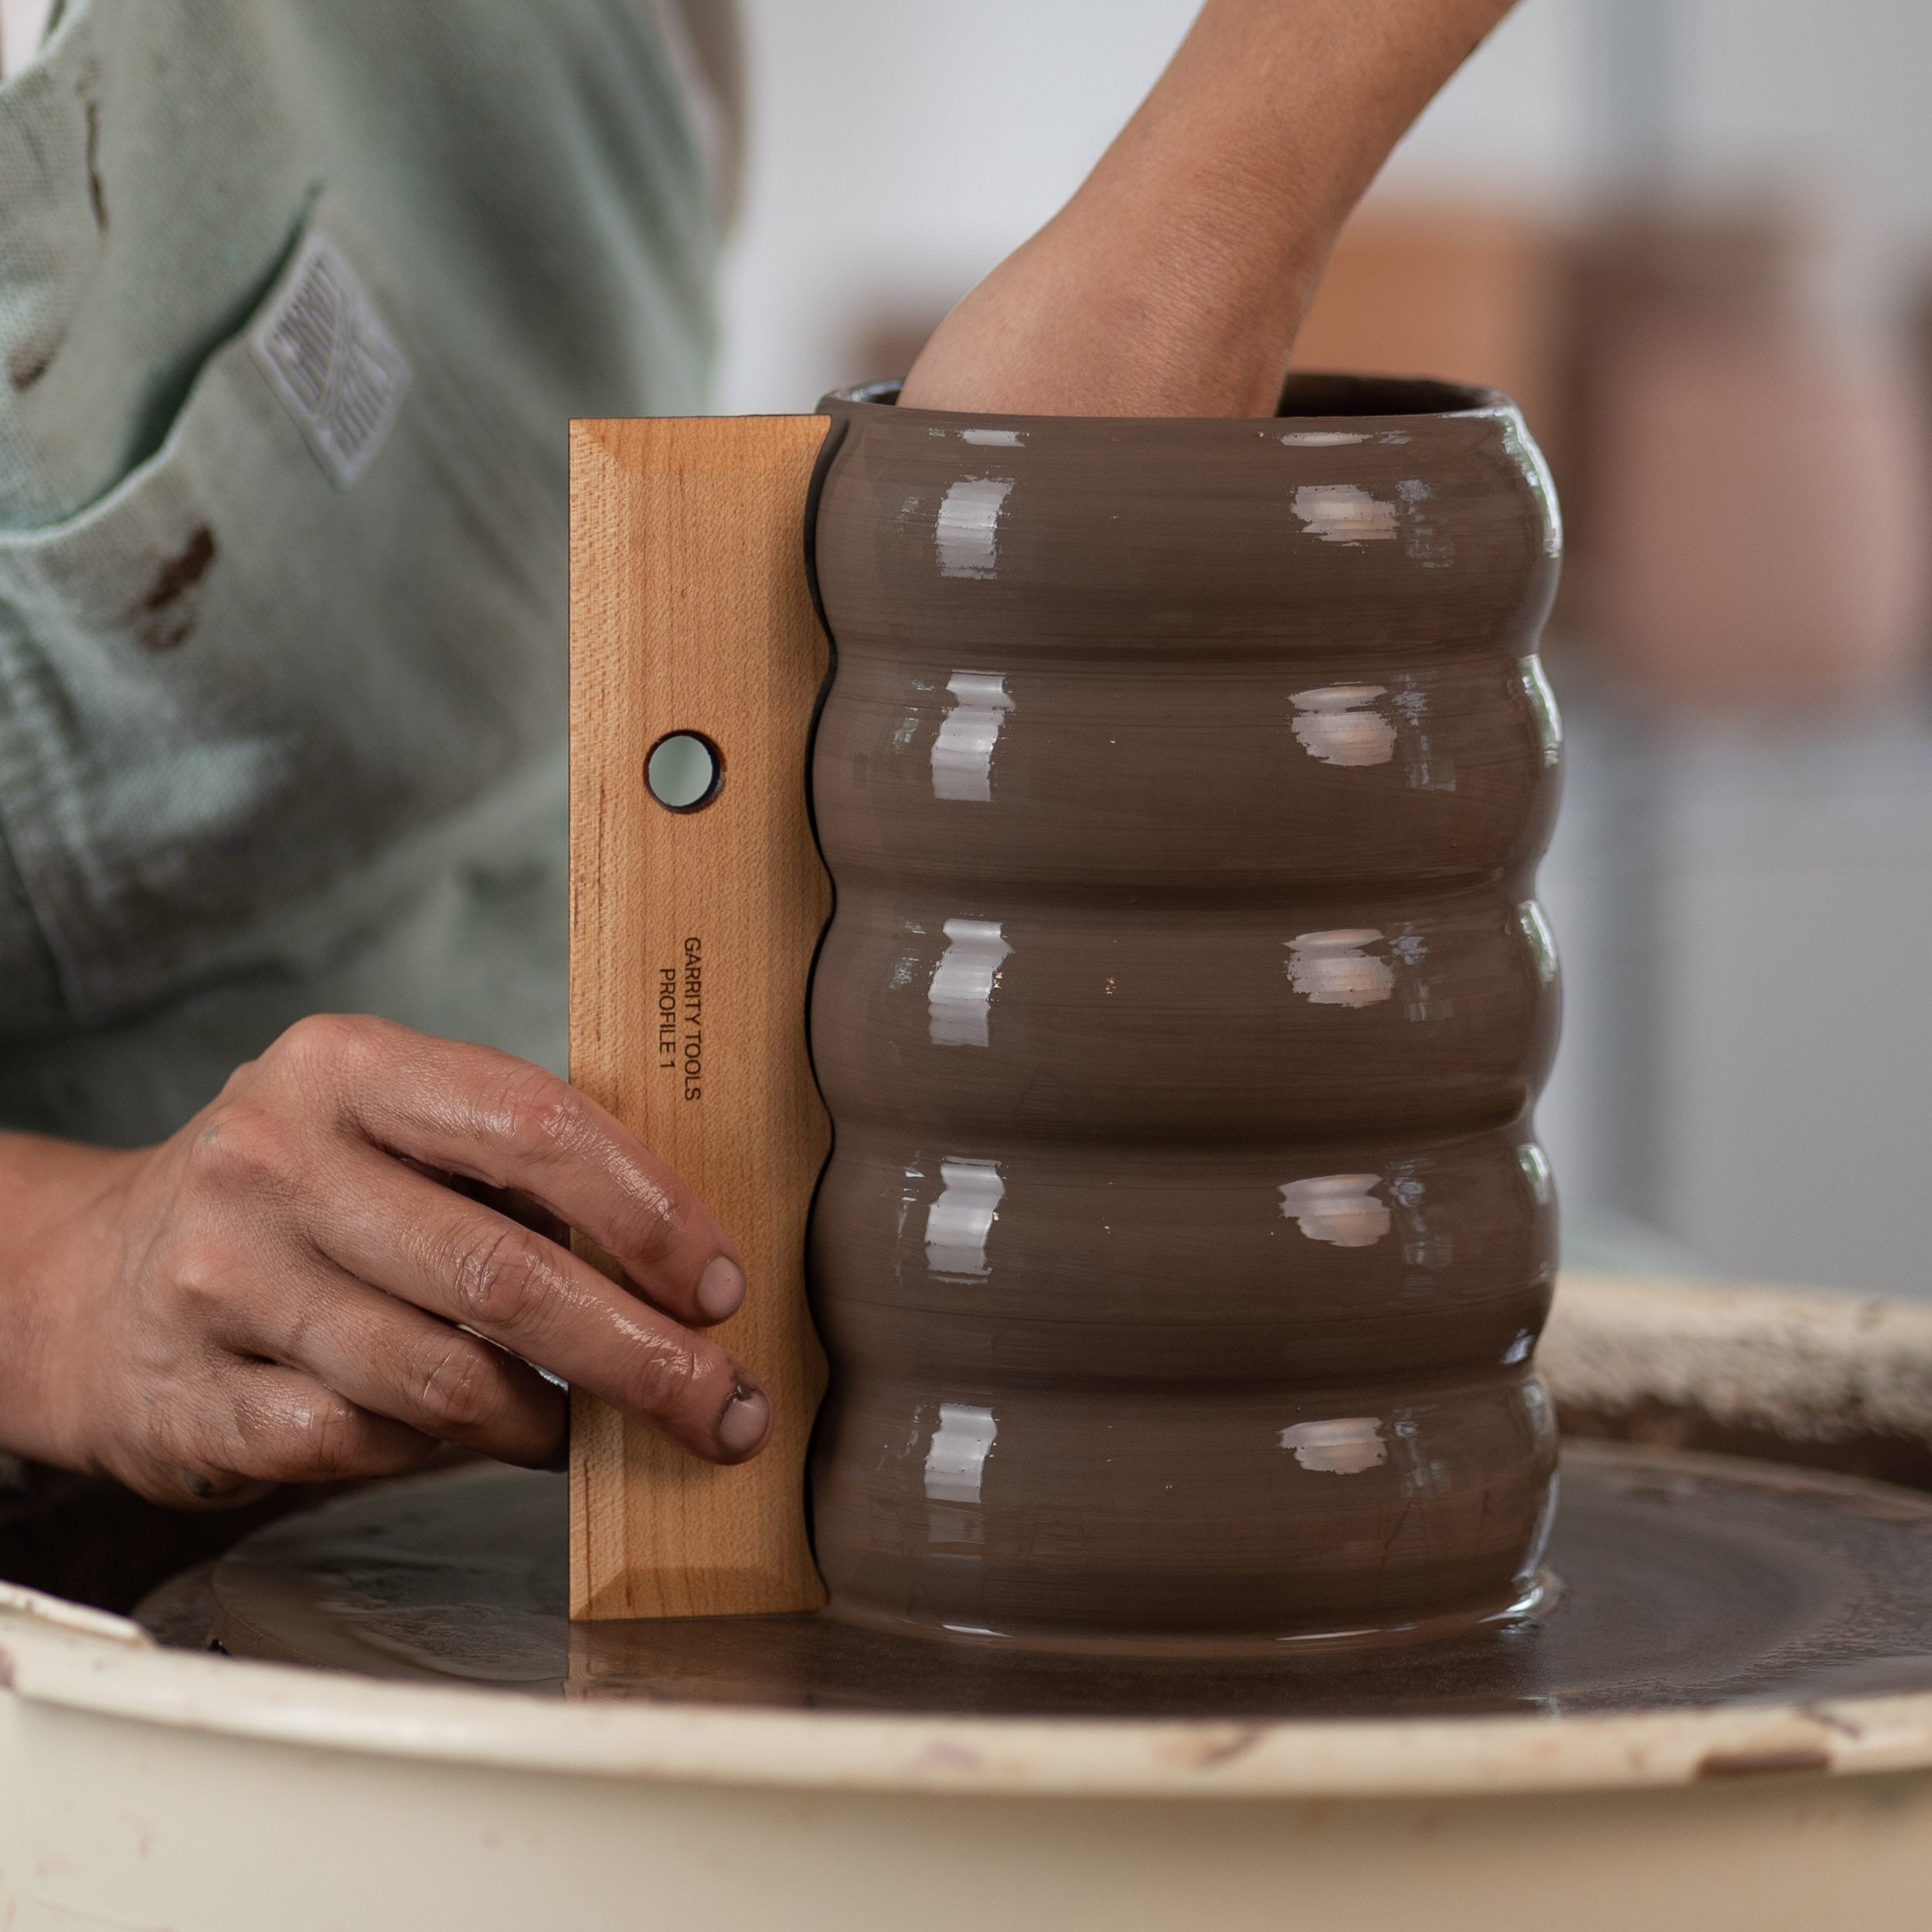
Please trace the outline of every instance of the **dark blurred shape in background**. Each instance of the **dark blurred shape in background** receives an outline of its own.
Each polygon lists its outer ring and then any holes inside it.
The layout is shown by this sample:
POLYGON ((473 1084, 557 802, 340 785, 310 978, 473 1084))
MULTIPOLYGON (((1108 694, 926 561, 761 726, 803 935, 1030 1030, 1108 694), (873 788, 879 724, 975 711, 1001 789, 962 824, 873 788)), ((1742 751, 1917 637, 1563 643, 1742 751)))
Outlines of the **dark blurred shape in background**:
POLYGON ((1301 365, 1438 373, 1489 383, 1515 396, 1551 461, 1565 507, 1569 560, 1557 631, 1570 649, 1596 649, 1638 701, 1769 719, 1902 699, 1919 677, 1928 625, 1926 534, 1932 518, 1923 379, 1906 341, 1872 340, 1823 301, 1817 238, 1794 211, 1774 203, 1724 211, 1659 204, 1565 226, 1470 204, 1392 206, 1369 206, 1346 230, 1296 350, 1301 365))
POLYGON ((1918 673, 1926 634, 1928 441, 1913 369, 1900 344, 1865 340, 1818 298, 1814 252, 1799 223, 1777 211, 1726 218, 1660 212, 1607 224, 1582 245, 1574 350, 1579 407, 1574 468, 1580 620, 1646 693, 1709 709, 1777 714, 1903 698, 1918 673))

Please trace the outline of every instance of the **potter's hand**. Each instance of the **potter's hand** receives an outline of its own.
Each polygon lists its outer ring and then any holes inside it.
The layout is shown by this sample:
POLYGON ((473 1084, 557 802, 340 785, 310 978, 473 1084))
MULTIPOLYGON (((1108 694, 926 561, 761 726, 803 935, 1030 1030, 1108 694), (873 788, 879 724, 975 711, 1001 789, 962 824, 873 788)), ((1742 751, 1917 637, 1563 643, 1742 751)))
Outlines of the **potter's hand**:
POLYGON ((927 408, 1052 414, 1273 414, 1293 340, 1342 223, 1403 131, 1507 9, 1511 0, 1210 0, 1151 94, 1065 209, 963 299, 913 364, 902 400, 927 408))
POLYGON ((769 1430, 770 1404, 744 1369, 690 1328, 729 1315, 745 1291, 736 1250, 703 1206, 607 1113, 534 1065, 366 1018, 306 1019, 233 1076, 216 1100, 165 1143, 133 1153, 0 1136, 0 1196, 12 1226, 0 1230, 0 1448, 115 1477, 165 1503, 240 1500, 266 1482, 386 1474, 413 1468, 444 1440, 529 1466, 554 1464, 566 1443, 566 1396, 526 1364, 534 1362, 642 1418, 701 1458, 733 1462, 755 1451, 769 1430), (622 1287, 512 1214, 573 1224, 617 1260, 632 1285, 622 1287))

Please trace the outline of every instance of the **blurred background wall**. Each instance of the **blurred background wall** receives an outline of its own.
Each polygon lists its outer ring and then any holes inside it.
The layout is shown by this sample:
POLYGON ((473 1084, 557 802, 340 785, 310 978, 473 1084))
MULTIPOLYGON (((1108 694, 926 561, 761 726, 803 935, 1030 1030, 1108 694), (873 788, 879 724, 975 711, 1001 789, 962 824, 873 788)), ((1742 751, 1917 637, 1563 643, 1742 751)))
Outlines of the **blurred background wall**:
MULTIPOLYGON (((1932 1294, 1920 1235, 1932 1162, 1932 709, 1927 705, 1932 342, 1932 7, 1924 0, 1522 0, 1398 151, 1344 240, 1296 355, 1304 363, 1424 372, 1495 383, 1517 395, 1553 457, 1570 527, 1570 563, 1548 651, 1571 729, 1570 798, 1543 889, 1564 952, 1570 1001, 1564 1051, 1541 1116, 1563 1192, 1571 1258, 1932 1294)), ((1192 15, 1187 0, 744 0, 757 137, 729 274, 722 409, 796 411, 835 383, 901 372, 956 297, 1060 205, 1151 82, 1192 15)))
MULTIPOLYGON (((1150 84, 1192 16, 1194 0, 743 0, 760 132, 731 277, 732 327, 721 407, 787 410, 854 372, 846 359, 882 320, 939 311, 1060 206, 1150 84)), ((1769 188, 1823 209, 1855 259, 1861 298, 1932 254, 1932 122, 1923 90, 1932 67, 1932 9, 1922 0, 1525 0, 1428 111, 1386 170, 1378 198, 1468 200, 1563 216, 1640 172, 1667 175, 1685 191, 1769 188)))

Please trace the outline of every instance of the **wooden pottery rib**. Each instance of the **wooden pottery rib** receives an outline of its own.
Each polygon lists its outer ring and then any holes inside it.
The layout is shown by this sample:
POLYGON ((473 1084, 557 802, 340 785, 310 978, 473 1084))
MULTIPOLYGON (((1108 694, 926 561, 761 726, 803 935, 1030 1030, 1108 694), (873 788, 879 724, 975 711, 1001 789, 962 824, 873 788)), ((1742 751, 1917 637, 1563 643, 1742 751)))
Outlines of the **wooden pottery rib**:
POLYGON ((826 652, 809 596, 801 536, 810 478, 828 422, 816 417, 578 421, 571 430, 571 1077, 681 1173, 736 1237, 751 1285, 743 1309, 713 1333, 762 1378, 775 1407, 774 1437, 760 1457, 734 1468, 701 1464, 597 1400, 573 1399, 570 1474, 570 1610, 578 1619, 734 1614, 810 1610, 824 1603, 803 1519, 804 1450, 825 1375, 804 1302, 806 1216, 829 1138, 808 1061, 803 1022, 811 956, 829 912, 829 888, 811 839, 804 789, 808 741, 826 652), (652 746, 678 731, 702 734, 723 753, 723 786, 701 809, 668 811, 648 793, 644 773, 652 746))

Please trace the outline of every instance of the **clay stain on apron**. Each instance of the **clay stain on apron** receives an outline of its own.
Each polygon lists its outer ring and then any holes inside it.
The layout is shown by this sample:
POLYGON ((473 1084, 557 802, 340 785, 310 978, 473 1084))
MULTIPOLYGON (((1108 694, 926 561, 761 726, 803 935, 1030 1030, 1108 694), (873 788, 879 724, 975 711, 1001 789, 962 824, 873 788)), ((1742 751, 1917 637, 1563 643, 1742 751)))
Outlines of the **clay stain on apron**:
POLYGON ((134 635, 143 648, 156 655, 178 648, 192 634, 199 615, 200 600, 197 590, 216 557, 217 546, 211 528, 204 522, 196 526, 180 551, 163 563, 131 614, 134 635))

